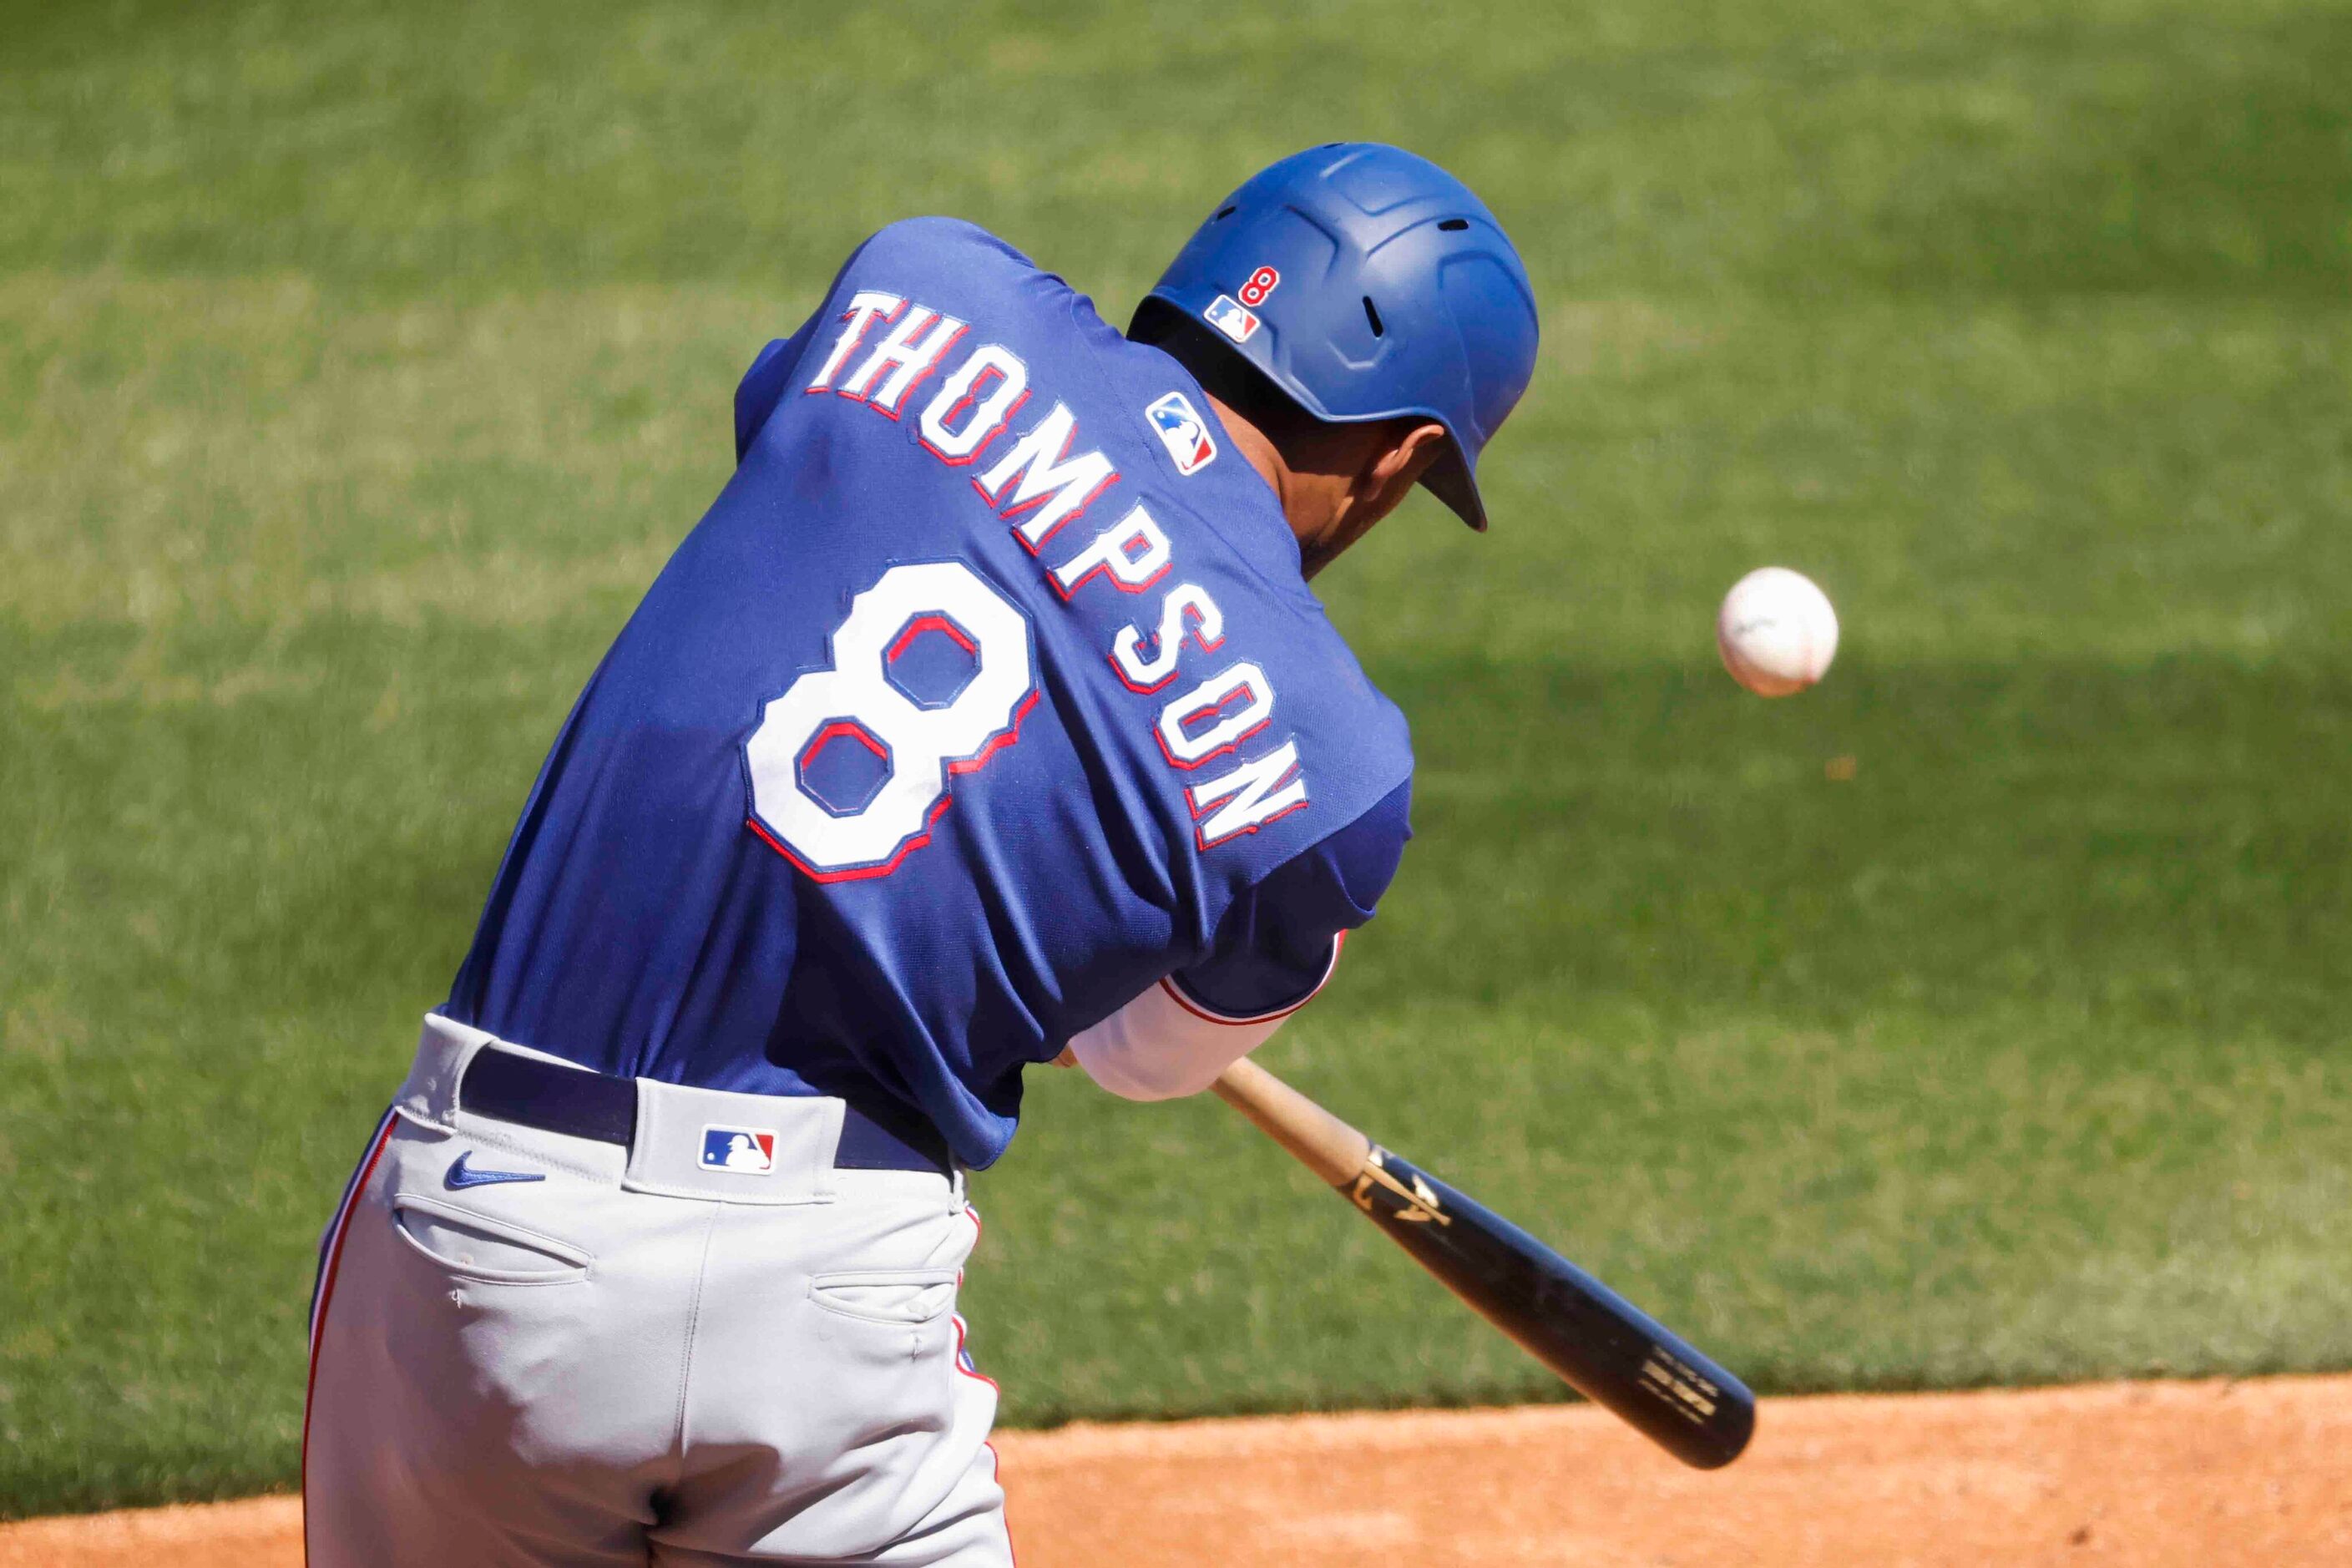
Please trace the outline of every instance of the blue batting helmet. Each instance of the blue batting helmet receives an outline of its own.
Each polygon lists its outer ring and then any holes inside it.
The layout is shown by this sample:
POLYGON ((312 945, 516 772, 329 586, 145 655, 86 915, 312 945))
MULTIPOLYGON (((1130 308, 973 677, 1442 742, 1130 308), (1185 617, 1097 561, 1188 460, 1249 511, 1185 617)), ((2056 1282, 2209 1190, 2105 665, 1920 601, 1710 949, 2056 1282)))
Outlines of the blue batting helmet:
POLYGON ((1519 399, 1534 370, 1539 331, 1533 292, 1522 261, 1496 218, 1465 185, 1434 163, 1388 144, 1344 142, 1319 146, 1273 163, 1232 193, 1186 244, 1149 296, 1219 331, 1240 355, 1318 419, 1343 424, 1415 415, 1441 424, 1451 443, 1423 481, 1475 530, 1487 526, 1475 476, 1479 452, 1519 399))

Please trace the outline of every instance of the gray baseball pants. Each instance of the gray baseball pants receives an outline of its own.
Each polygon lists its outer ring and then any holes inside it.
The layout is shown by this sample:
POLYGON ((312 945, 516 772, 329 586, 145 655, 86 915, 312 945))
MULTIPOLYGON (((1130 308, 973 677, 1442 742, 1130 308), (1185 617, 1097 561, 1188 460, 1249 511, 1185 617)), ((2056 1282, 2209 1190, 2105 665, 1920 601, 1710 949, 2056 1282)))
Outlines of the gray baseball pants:
POLYGON ((955 1307, 961 1267, 979 1233, 960 1181, 928 1173, 834 1169, 841 1101, 722 1094, 638 1080, 638 1135, 632 1148, 522 1127, 466 1111, 457 1086, 477 1050, 517 1048, 434 1016, 410 1075, 359 1168, 321 1249, 303 1452, 307 1562, 315 1568, 586 1568, 786 1563, 1010 1568, 1012 1556, 988 1435, 998 1401, 994 1385, 971 1370, 955 1307), (775 1130, 772 1168, 758 1176, 706 1167, 703 1133, 711 1123, 775 1130))

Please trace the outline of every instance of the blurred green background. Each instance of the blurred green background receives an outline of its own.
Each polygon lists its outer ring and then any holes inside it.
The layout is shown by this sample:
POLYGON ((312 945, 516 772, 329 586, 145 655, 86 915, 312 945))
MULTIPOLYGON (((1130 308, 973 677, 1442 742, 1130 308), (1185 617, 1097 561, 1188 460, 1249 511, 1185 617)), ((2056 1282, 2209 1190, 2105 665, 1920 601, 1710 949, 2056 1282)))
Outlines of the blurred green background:
MULTIPOLYGON (((729 471, 731 385, 760 343, 798 323, 846 250, 891 217, 945 211, 989 225, 1123 315, 1212 202, 1265 160, 1341 135, 1391 139, 1454 166, 1516 231, 1544 302, 1545 363, 1486 468, 1496 531, 1479 541, 1421 500, 1318 585, 1417 732, 1419 842, 1337 986, 1266 1053, 1276 1069, 1570 1253, 1772 1392, 2352 1365, 2352 1100, 2343 1055, 2352 868, 2352 19, 2345 4, 2082 0, 1164 7, 313 4, 5 7, 0 67, 0 1514, 288 1486, 296 1473, 305 1303, 315 1232, 451 971, 540 755, 612 632, 729 471), (1767 705, 1714 667, 1712 606, 1738 574, 1769 560, 1813 573, 1842 606, 1846 651, 1821 690, 1767 705)), ((1048 1074, 1011 1156, 978 1185, 990 1226, 966 1304, 1011 1420, 1554 1397, 1559 1387, 1213 1102, 1135 1108, 1048 1074)))

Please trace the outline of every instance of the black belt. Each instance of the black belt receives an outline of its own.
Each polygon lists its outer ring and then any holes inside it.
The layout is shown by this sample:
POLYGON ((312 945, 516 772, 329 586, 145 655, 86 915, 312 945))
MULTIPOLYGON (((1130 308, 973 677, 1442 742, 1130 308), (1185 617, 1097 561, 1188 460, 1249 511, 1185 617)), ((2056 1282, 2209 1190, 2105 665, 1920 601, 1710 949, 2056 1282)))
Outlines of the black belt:
MULTIPOLYGON (((637 1093, 635 1081, 488 1047, 477 1051, 461 1079, 458 1101, 465 1110, 541 1130, 626 1146, 633 1144, 636 1122, 637 1093)), ((951 1174, 952 1162, 947 1144, 934 1131, 895 1131, 847 1102, 835 1163, 835 1168, 902 1170, 951 1174)))

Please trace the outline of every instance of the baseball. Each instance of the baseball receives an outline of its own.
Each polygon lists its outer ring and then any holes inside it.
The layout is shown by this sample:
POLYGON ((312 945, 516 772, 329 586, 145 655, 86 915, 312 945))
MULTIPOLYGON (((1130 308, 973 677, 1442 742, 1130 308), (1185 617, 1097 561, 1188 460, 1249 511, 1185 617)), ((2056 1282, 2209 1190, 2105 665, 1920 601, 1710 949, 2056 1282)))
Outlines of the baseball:
POLYGON ((1722 602, 1717 619, 1717 646, 1727 669, 1745 689, 1767 698, 1788 696, 1813 685, 1827 672, 1837 649, 1839 632, 1838 618, 1826 595, 1809 578, 1787 567, 1769 566, 1749 573, 1734 584, 1722 602))

